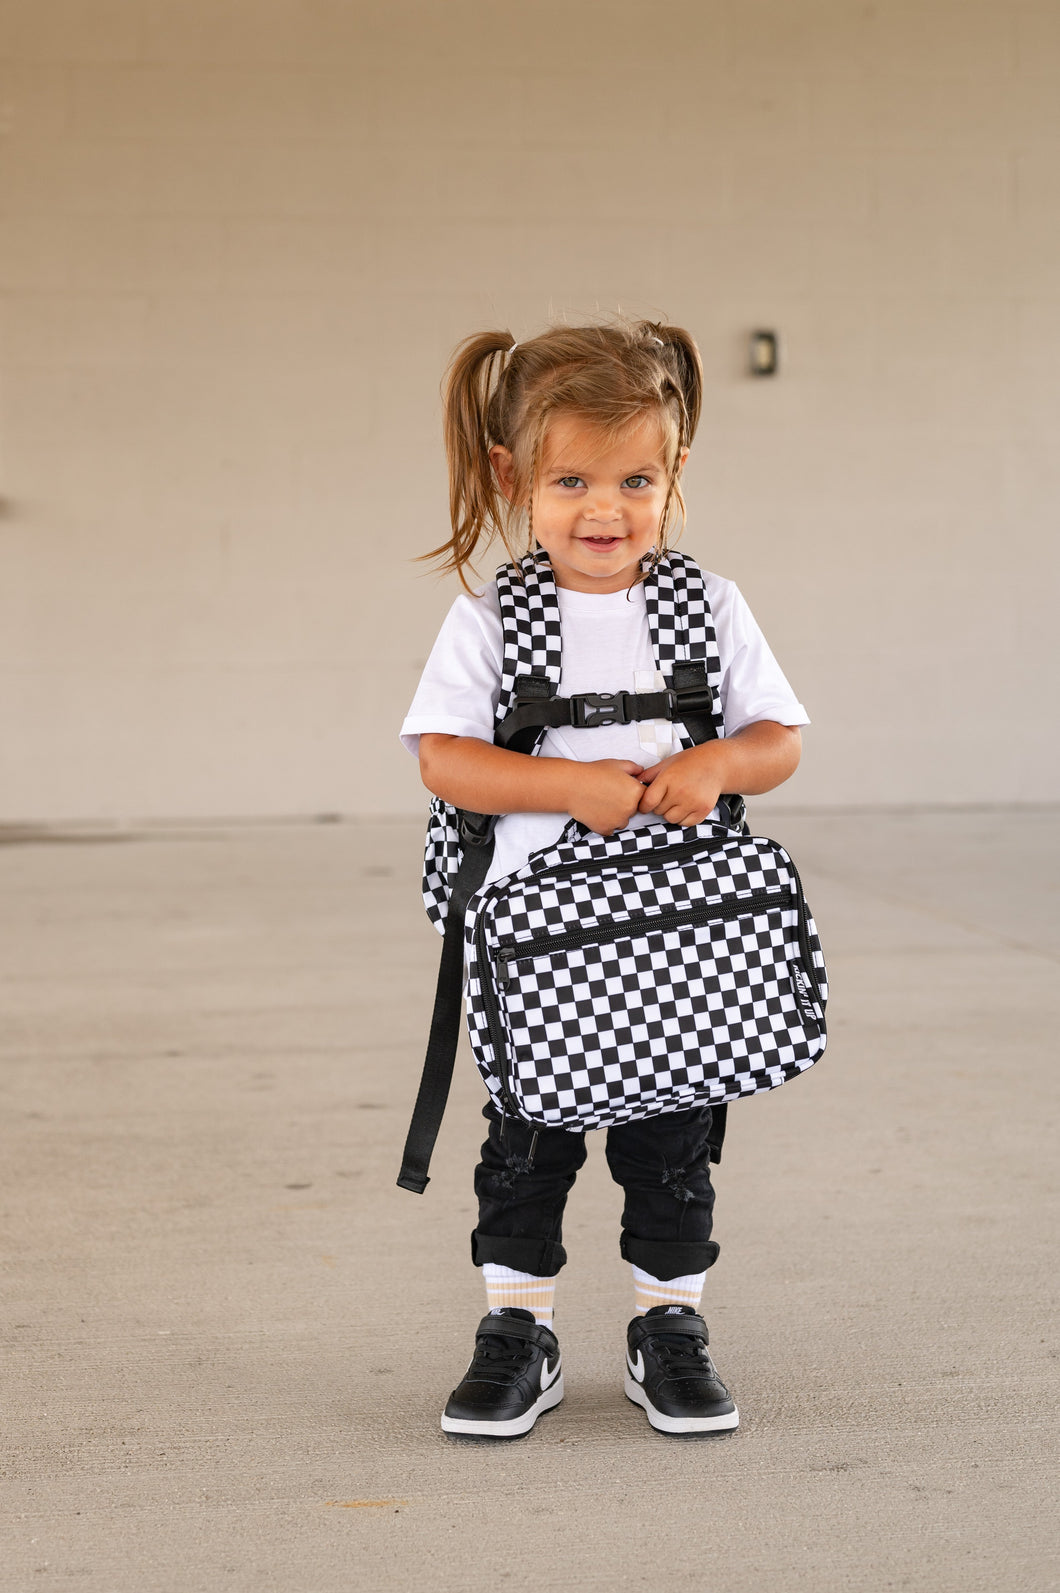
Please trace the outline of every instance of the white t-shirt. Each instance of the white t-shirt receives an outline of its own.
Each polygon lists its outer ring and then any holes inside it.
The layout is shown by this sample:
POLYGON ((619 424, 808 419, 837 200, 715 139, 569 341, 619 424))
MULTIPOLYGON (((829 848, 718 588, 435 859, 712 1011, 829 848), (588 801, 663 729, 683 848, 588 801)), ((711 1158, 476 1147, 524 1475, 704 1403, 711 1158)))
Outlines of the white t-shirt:
MULTIPOLYGON (((416 756, 421 734, 438 733, 492 741, 502 668, 502 627, 496 582, 490 582, 474 596, 459 595, 443 623, 400 733, 404 746, 416 756)), ((626 591, 605 595, 558 588, 562 633, 562 694, 652 690, 664 683, 656 677, 643 584, 626 591)), ((727 736, 763 719, 795 727, 809 722, 734 582, 704 571, 707 596, 715 626, 721 669, 721 704, 727 736)), ((548 728, 538 755, 588 761, 609 758, 628 760, 648 768, 679 746, 680 727, 658 722, 590 728, 548 728)), ((513 813, 499 818, 489 881, 520 867, 531 853, 555 842, 570 817, 564 813, 513 813)), ((634 815, 630 823, 657 822, 652 815, 634 815)))

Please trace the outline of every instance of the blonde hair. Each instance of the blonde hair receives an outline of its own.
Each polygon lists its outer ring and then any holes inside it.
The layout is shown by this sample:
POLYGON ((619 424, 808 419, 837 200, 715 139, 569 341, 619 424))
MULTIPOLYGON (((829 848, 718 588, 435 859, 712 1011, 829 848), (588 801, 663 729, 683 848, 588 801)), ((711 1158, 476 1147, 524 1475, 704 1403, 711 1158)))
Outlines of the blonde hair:
POLYGON ((694 339, 683 329, 641 320, 582 327, 557 326, 517 346, 509 331, 476 333, 459 345, 448 368, 443 388, 445 443, 449 467, 451 539, 422 558, 437 561, 444 572, 455 572, 468 590, 466 572, 480 544, 485 548, 498 536, 514 562, 533 544, 532 499, 544 438, 550 423, 560 414, 573 416, 597 429, 608 446, 646 415, 657 415, 663 431, 668 480, 654 558, 665 555, 672 518, 684 524, 685 508, 679 480, 682 450, 690 445, 698 424, 702 395, 702 365, 694 339), (499 487, 489 450, 498 444, 512 453, 512 493, 510 502, 499 487), (516 532, 525 514, 524 546, 517 551, 516 532))

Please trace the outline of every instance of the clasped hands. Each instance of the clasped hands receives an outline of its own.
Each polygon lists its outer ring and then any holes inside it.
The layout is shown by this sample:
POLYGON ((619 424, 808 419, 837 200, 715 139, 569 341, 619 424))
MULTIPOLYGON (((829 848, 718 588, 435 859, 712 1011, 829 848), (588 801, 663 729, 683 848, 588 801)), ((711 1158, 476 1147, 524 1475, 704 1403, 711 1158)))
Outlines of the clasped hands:
POLYGON ((569 812, 589 828, 606 835, 628 823, 634 812, 653 813, 669 822, 689 827, 704 821, 716 805, 724 787, 724 758, 718 741, 674 753, 647 769, 626 760, 608 759, 570 765, 573 789, 569 812))

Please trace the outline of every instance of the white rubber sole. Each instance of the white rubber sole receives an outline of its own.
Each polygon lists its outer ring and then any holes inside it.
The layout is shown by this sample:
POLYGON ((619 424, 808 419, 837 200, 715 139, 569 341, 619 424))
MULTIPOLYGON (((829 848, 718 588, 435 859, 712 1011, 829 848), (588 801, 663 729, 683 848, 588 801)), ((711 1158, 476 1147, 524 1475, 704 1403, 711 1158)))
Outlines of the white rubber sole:
POLYGON ((736 1429, 739 1423, 739 1414, 735 1406, 731 1412, 712 1417, 675 1418, 658 1411, 651 1403, 644 1388, 627 1371, 625 1379, 625 1393, 630 1400, 643 1408, 652 1427, 661 1432, 673 1434, 730 1431, 736 1429))
POLYGON ((522 1436, 530 1431, 541 1414, 559 1404, 564 1396, 563 1378, 562 1371, 552 1385, 541 1394, 533 1406, 519 1417, 504 1421, 498 1421, 452 1418, 442 1415, 441 1427, 444 1432, 452 1434, 503 1438, 522 1436))

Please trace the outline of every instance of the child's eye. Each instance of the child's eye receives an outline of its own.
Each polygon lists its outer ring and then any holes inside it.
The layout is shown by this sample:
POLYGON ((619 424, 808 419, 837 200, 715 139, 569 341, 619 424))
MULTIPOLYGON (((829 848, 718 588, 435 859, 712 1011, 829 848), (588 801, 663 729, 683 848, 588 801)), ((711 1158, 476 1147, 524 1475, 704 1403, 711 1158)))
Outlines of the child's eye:
POLYGON ((651 485, 650 479, 642 475, 637 475, 625 479, 624 485, 628 487, 638 488, 651 485))
POLYGON ((581 485, 581 478, 573 475, 569 475, 559 479, 558 484, 563 487, 573 488, 581 485))

